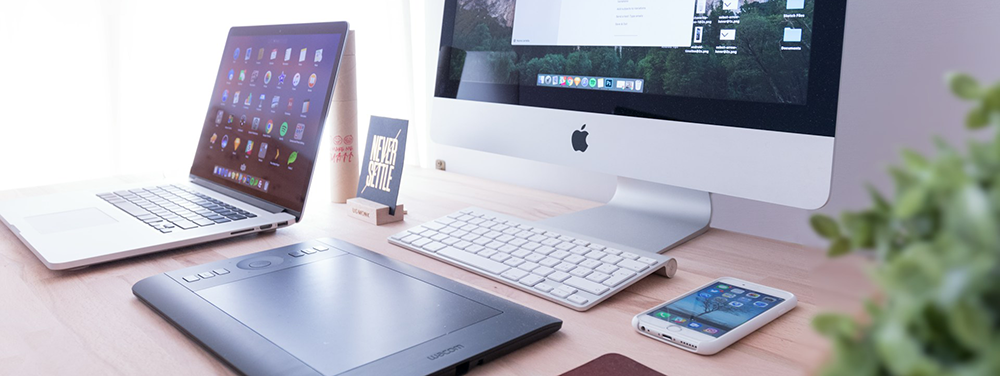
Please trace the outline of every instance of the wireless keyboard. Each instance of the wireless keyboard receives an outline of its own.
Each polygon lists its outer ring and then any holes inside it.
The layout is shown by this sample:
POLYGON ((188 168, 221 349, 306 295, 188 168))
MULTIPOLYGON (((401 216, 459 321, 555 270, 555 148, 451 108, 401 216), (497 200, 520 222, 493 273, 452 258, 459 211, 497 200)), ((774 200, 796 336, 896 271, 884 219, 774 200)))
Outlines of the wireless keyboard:
POLYGON ((675 260, 671 257, 616 245, 605 245, 599 240, 561 230, 552 229, 524 220, 477 208, 468 208, 388 237, 390 243, 411 250, 479 274, 579 311, 585 311, 651 273, 663 269, 666 276, 672 277, 677 268, 675 260))

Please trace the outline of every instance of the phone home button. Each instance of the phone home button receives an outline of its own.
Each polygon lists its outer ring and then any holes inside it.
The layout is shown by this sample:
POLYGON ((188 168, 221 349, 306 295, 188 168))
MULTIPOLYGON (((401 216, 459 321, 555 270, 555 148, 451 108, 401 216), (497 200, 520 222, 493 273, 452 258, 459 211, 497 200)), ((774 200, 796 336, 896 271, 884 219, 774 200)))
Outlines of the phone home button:
POLYGON ((667 327, 667 330, 674 332, 679 332, 683 329, 679 326, 675 325, 672 325, 667 327))

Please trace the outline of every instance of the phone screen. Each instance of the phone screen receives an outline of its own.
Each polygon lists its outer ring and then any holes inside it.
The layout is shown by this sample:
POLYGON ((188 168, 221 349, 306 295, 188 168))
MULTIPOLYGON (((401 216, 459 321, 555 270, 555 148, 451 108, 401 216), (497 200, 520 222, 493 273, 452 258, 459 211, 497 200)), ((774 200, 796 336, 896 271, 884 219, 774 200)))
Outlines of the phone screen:
POLYGON ((783 302, 784 299, 755 291, 721 283, 715 283, 675 301, 650 312, 650 316, 715 337, 719 337, 783 302))

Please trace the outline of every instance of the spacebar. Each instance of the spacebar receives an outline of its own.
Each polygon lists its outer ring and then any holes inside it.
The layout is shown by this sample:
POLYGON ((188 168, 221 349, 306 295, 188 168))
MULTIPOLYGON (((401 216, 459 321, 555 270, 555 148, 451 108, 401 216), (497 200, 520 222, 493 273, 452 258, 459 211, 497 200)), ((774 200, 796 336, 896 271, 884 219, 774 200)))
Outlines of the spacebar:
POLYGON ((447 247, 437 252, 437 253, 446 257, 477 268, 485 270, 493 274, 500 274, 510 268, 510 267, 501 263, 451 247, 447 247))

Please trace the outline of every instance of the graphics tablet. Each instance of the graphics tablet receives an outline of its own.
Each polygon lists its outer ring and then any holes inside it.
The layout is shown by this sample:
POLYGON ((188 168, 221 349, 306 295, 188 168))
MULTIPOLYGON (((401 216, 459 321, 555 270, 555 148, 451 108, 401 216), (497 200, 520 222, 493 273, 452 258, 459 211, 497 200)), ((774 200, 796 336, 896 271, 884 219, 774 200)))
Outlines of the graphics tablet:
POLYGON ((169 272, 144 279, 133 286, 133 294, 177 327, 239 371, 251 375, 394 375, 459 374, 558 331, 562 324, 560 320, 489 294, 336 239, 327 238, 293 245, 169 272))

